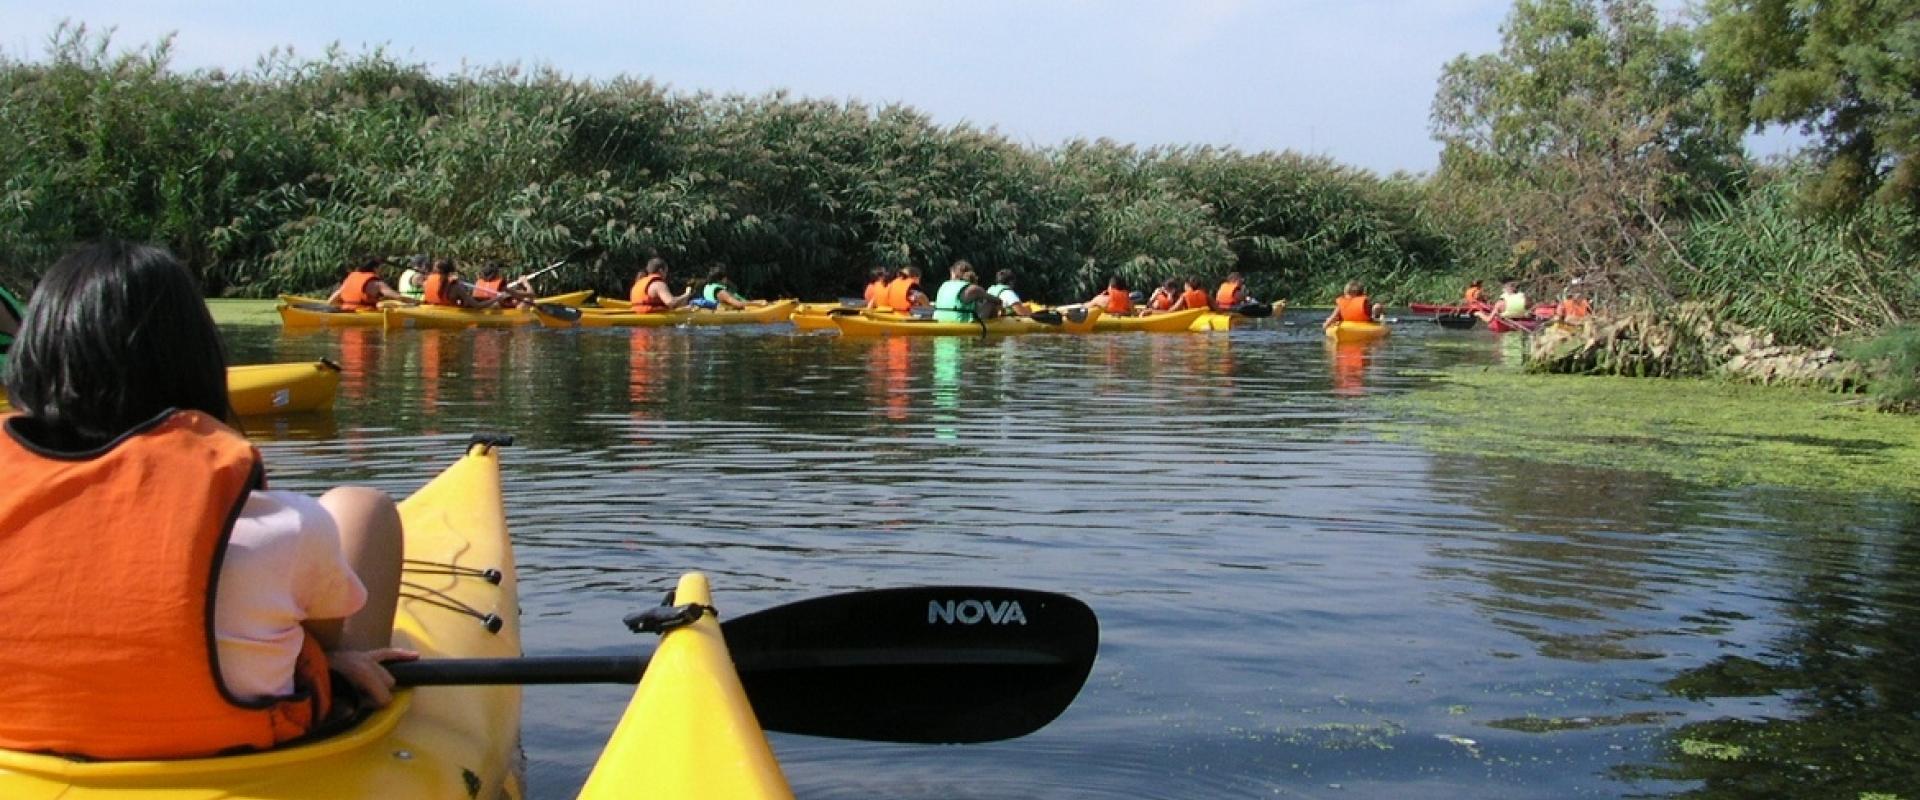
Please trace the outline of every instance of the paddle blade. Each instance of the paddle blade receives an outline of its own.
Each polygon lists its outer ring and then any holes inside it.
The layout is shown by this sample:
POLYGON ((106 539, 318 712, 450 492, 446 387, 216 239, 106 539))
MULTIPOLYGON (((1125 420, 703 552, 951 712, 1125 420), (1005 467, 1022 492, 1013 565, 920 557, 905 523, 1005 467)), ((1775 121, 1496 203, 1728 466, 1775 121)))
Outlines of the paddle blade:
POLYGON ((1074 598, 1047 592, 987 587, 919 587, 877 590, 805 600, 726 621, 722 627, 747 694, 765 729, 814 736, 909 743, 965 743, 1004 740, 1028 734, 1051 722, 1071 704, 1089 674, 1098 649, 1098 623, 1091 609, 1074 598))
POLYGON ((1065 320, 1061 313, 1057 311, 1048 310, 1034 311, 1030 316, 1033 321, 1049 325, 1059 325, 1064 324, 1065 320))
POLYGON ((1231 313, 1254 319, 1269 318, 1274 315, 1274 308, 1271 304, 1252 302, 1248 302, 1231 309, 1231 313))
POLYGON ((538 313, 568 322, 577 322, 583 317, 583 312, 577 308, 551 303, 539 303, 535 306, 538 313))

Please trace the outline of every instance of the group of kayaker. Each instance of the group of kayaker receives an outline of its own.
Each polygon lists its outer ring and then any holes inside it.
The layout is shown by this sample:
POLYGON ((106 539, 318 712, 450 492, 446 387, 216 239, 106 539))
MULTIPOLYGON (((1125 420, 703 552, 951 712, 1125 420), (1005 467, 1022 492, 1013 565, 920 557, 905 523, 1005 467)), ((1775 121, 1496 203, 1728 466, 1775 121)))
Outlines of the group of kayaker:
MULTIPOLYGON (((4 384, 17 412, 0 429, 0 642, 0 748, 100 759, 169 759, 265 748, 303 736, 349 704, 333 694, 337 676, 372 705, 388 703, 394 682, 382 663, 415 658, 414 652, 389 647, 400 578, 403 530, 393 500, 374 489, 340 488, 317 498, 267 489, 260 454, 230 426, 226 363, 222 342, 191 274, 167 251, 120 241, 81 246, 44 274, 20 322, 4 384)), ((386 295, 376 277, 351 278, 354 299, 386 295)), ((380 264, 362 261, 355 273, 375 272, 380 264)))
POLYGON ((717 265, 710 268, 704 280, 688 283, 680 294, 673 294, 668 283, 669 264, 664 258, 654 257, 640 270, 630 291, 629 299, 632 313, 660 313, 684 307, 704 308, 710 310, 747 308, 755 304, 742 298, 734 291, 726 266, 717 265))
MULTIPOLYGON (((1475 279, 1464 291, 1463 304, 1468 312, 1491 324, 1496 317, 1508 321, 1537 319, 1535 309, 1516 280, 1508 279, 1501 281, 1501 295, 1491 303, 1486 298, 1482 281, 1475 279)), ((1551 319, 1564 322, 1578 321, 1591 315, 1591 302, 1581 287, 1581 279, 1575 278, 1571 282, 1561 301, 1555 305, 1551 319)))
MULTIPOLYGON (((936 321, 974 321, 1002 315, 1030 316, 1032 309, 1015 288, 1016 273, 1008 269, 997 270, 993 284, 982 288, 977 270, 968 262, 960 259, 949 268, 950 276, 930 298, 921 287, 921 271, 911 264, 895 270, 877 266, 870 273, 863 297, 866 307, 908 313, 929 308, 936 321)), ((1241 273, 1229 273, 1216 290, 1210 293, 1199 276, 1169 280, 1145 298, 1132 290, 1124 276, 1111 275, 1106 289, 1078 305, 1100 309, 1108 316, 1152 315, 1201 308, 1218 311, 1237 309, 1250 302, 1241 273)))
POLYGON ((397 288, 386 283, 380 273, 388 262, 381 256, 368 256, 354 262, 340 284, 327 298, 327 304, 351 310, 376 308, 381 301, 396 301, 403 304, 472 308, 510 308, 532 304, 531 274, 509 282, 500 263, 492 260, 483 265, 477 278, 470 282, 463 277, 459 263, 451 258, 433 258, 416 254, 402 273, 397 288))

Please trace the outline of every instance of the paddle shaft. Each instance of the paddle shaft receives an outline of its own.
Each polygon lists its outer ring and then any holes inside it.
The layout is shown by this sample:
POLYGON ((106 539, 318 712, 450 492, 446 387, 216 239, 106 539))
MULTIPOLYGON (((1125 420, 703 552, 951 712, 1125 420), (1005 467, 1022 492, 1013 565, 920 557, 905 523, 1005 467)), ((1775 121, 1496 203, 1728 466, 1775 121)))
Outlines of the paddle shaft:
POLYGON ((442 659, 387 663, 386 667, 400 686, 476 685, 636 684, 646 669, 648 658, 642 655, 620 655, 616 656, 539 656, 485 659, 442 659))

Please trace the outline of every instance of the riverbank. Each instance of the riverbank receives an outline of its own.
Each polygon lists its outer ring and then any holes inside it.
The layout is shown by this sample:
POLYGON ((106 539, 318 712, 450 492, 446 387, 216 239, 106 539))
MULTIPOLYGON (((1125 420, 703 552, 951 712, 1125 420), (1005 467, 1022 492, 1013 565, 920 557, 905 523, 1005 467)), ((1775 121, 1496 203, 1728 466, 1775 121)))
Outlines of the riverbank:
POLYGON ((1390 419, 1385 433, 1443 452, 1488 454, 1496 451, 1519 459, 1660 473, 1679 480, 1718 486, 1770 485, 1830 491, 1909 497, 1920 492, 1920 416, 1877 413, 1850 399, 1807 388, 1751 386, 1707 379, 1653 379, 1525 374, 1504 367, 1437 372, 1431 385, 1387 401, 1390 419))

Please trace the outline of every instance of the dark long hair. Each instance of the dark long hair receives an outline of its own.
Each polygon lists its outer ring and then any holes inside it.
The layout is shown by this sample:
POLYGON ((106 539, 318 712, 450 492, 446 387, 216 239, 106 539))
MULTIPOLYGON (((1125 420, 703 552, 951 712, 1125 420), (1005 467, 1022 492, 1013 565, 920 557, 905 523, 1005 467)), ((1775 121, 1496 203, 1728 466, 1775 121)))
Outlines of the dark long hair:
POLYGON ((4 379, 13 405, 31 419, 43 445, 60 449, 81 449, 105 444, 171 408, 201 411, 225 421, 229 416, 225 354, 219 334, 189 272, 164 249, 120 241, 105 241, 80 247, 57 262, 41 280, 30 303, 4 379))

